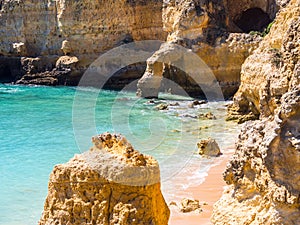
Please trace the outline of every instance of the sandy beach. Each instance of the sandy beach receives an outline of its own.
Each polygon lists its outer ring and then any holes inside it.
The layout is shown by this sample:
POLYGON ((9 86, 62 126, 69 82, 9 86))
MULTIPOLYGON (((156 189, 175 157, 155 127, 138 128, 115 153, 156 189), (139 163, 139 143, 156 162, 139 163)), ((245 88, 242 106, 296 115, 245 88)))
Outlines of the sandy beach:
POLYGON ((224 172, 227 163, 231 156, 228 152, 221 157, 216 159, 216 165, 209 170, 208 175, 203 183, 197 187, 194 187, 187 189, 187 192, 192 193, 192 198, 199 200, 201 205, 205 202, 208 204, 200 207, 204 210, 200 213, 191 212, 193 213, 184 213, 178 212, 178 208, 170 206, 171 212, 169 223, 171 225, 211 225, 210 219, 212 212, 213 206, 217 200, 218 201, 221 196, 223 191, 226 184, 223 179, 222 174, 224 172))

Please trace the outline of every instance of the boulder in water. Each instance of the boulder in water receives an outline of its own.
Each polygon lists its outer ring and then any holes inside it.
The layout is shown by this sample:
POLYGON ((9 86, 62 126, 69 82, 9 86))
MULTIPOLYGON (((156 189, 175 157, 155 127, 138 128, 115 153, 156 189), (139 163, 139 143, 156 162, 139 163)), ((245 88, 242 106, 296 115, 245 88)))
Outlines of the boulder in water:
POLYGON ((222 154, 220 150, 219 146, 215 140, 210 138, 203 140, 197 143, 198 151, 198 152, 200 155, 211 156, 218 156, 222 154))

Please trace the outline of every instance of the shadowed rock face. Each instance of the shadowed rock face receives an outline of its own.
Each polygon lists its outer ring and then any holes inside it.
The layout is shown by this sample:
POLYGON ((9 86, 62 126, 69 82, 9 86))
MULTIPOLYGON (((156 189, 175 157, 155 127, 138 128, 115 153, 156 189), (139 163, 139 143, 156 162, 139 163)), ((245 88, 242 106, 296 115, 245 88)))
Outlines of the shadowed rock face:
POLYGON ((142 154, 135 150, 125 138, 119 135, 106 133, 92 138, 94 146, 89 151, 79 155, 75 155, 68 163, 55 166, 50 176, 48 191, 48 195, 45 202, 44 211, 39 224, 127 224, 129 225, 134 224, 163 224, 167 225, 170 213, 162 195, 160 189, 160 176, 159 167, 157 161, 151 157, 142 154))
POLYGON ((262 32, 264 28, 266 28, 271 21, 271 20, 268 14, 263 11, 262 9, 258 8, 250 8, 252 9, 247 9, 247 10, 243 12, 235 18, 234 22, 243 32, 247 33, 251 31, 260 31, 262 32))
POLYGON ((300 88, 299 33, 300 1, 292 0, 287 7, 280 12, 270 33, 263 41, 258 49, 248 58, 243 66, 241 87, 235 97, 235 103, 247 109, 246 104, 250 102, 260 114, 260 120, 246 123, 239 136, 235 153, 230 161, 224 174, 224 179, 229 186, 221 198, 215 205, 212 219, 215 224, 260 224, 275 225, 284 224, 288 225, 300 224, 300 182, 299 178, 300 170, 300 88))

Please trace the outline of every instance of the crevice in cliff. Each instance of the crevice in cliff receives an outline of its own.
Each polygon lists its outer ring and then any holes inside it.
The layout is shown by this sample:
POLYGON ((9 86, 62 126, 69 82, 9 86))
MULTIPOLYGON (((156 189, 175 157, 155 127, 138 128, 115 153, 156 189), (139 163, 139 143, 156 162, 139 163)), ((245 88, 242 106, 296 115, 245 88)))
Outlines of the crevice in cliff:
POLYGON ((110 193, 109 191, 109 193, 107 205, 108 205, 107 210, 107 222, 109 225, 111 217, 111 212, 113 211, 113 207, 111 203, 112 198, 112 194, 113 192, 111 188, 109 188, 110 193))
POLYGON ((268 25, 268 24, 272 22, 272 21, 267 13, 265 12, 260 8, 251 8, 244 11, 239 14, 234 18, 234 22, 243 32, 248 33, 251 31, 263 31, 268 25))

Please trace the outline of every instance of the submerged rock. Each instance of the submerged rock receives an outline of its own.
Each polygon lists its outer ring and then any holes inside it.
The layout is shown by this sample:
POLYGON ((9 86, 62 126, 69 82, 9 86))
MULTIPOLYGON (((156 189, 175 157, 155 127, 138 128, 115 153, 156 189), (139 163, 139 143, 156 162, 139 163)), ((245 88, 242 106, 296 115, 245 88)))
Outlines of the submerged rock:
POLYGON ((222 154, 220 150, 219 146, 215 140, 210 138, 209 139, 203 140, 197 143, 198 151, 198 152, 200 155, 211 156, 218 156, 222 154))
POLYGON ((167 110, 169 106, 169 105, 165 103, 162 103, 158 104, 156 107, 155 105, 155 109, 160 110, 167 110))
POLYGON ((192 103, 188 104, 189 109, 190 108, 194 108, 194 106, 203 105, 201 104, 205 104, 208 102, 205 100, 194 100, 192 103))
POLYGON ((94 146, 87 152, 77 155, 67 163, 55 166, 50 176, 48 191, 48 195, 45 202, 44 211, 38 225, 49 224, 129 224, 148 224, 168 224, 168 221, 170 213, 160 190, 160 175, 158 163, 154 158, 144 155, 133 149, 133 148, 123 136, 106 133, 92 138, 94 146))
POLYGON ((199 114, 198 117, 199 119, 203 119, 214 120, 216 119, 216 117, 213 113, 209 112, 204 114, 199 114))

